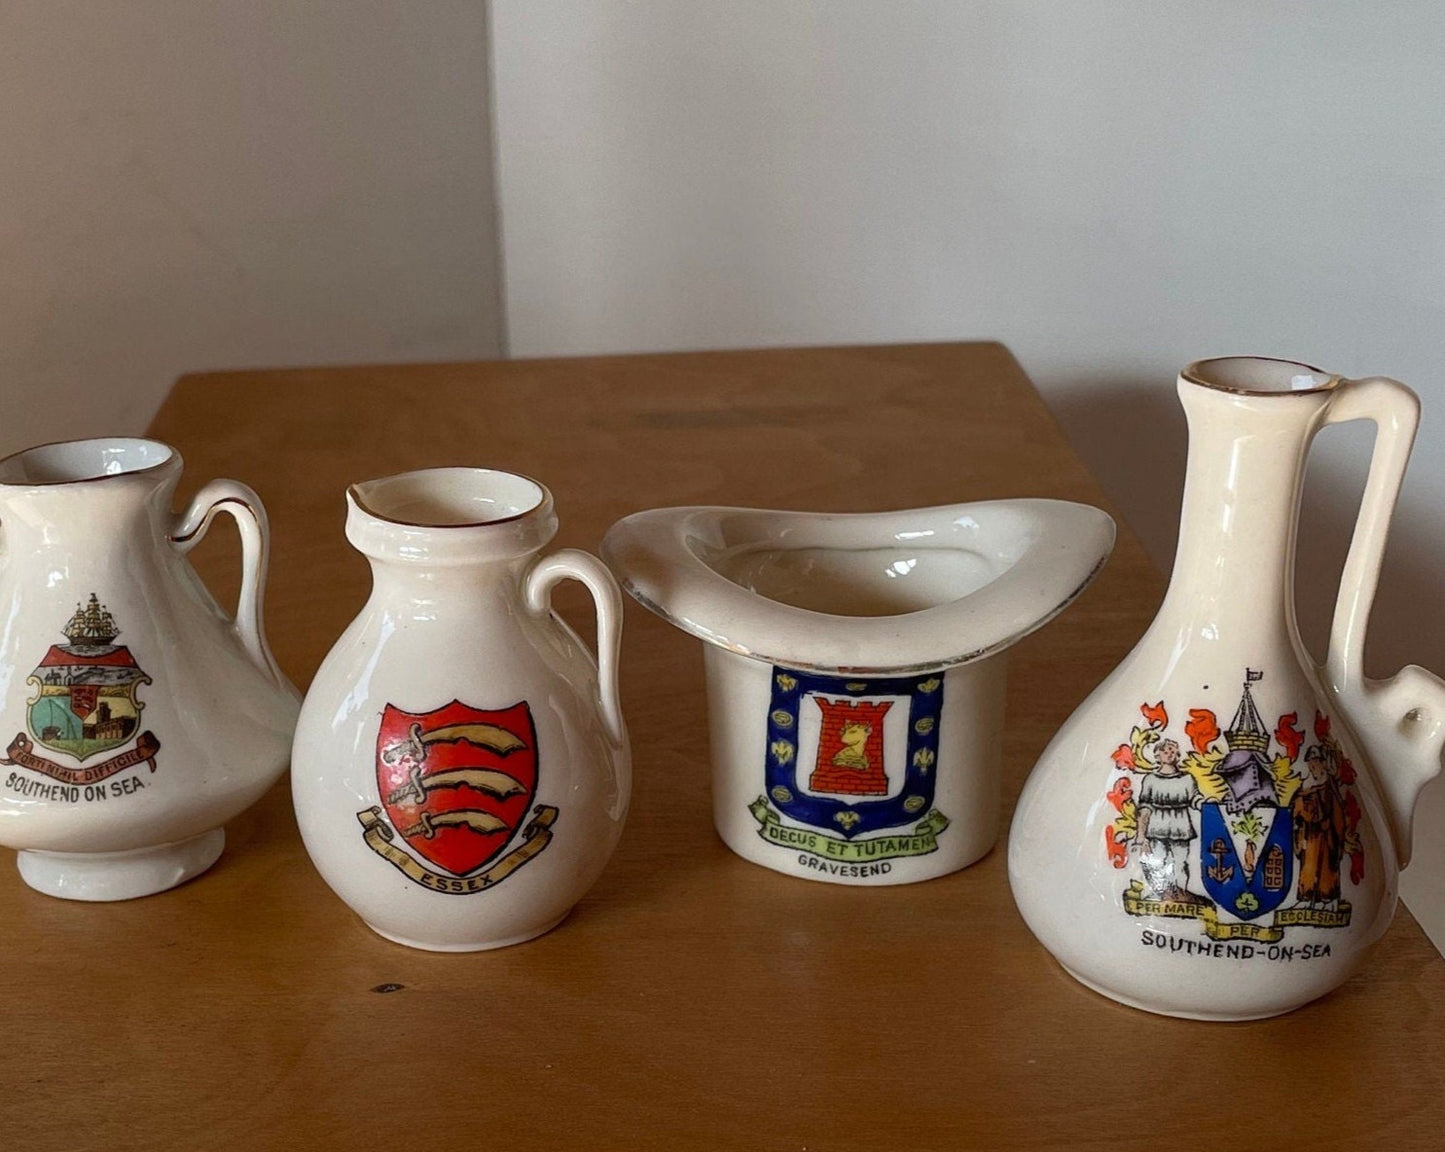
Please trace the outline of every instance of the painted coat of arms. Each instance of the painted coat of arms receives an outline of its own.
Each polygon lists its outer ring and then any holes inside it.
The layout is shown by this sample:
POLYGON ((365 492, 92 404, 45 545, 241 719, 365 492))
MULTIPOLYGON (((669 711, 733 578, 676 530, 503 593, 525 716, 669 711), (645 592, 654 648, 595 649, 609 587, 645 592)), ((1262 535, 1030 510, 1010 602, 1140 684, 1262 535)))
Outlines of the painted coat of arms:
POLYGON ((1183 731, 1188 749, 1168 733, 1171 721, 1164 703, 1141 705, 1142 722, 1112 755, 1116 767, 1106 796, 1117 815, 1105 831, 1107 855, 1115 868, 1138 870, 1122 896, 1125 910, 1132 915, 1198 920, 1209 938, 1277 942, 1291 924, 1329 928, 1349 925, 1352 909, 1342 890, 1342 864, 1349 857, 1349 882, 1357 886, 1364 878, 1364 856, 1359 831, 1361 810, 1353 789, 1355 769, 1331 731, 1329 718, 1316 712, 1313 725, 1315 742, 1307 746, 1295 712, 1280 716, 1272 732, 1262 720, 1252 692, 1264 674, 1247 669, 1241 699, 1230 726, 1221 733, 1213 710, 1190 709, 1183 731))
POLYGON ((822 859, 856 864, 932 852, 949 821, 933 807, 943 695, 942 677, 852 679, 808 674, 774 667, 765 754, 765 794, 750 806, 761 836, 771 843, 822 859))
POLYGON ((547 847, 559 810, 546 804, 533 807, 539 776, 537 737, 531 710, 525 701, 499 711, 485 711, 455 700, 431 712, 411 713, 387 704, 377 734, 376 779, 382 805, 357 813, 367 845, 418 884, 438 892, 464 895, 492 888, 547 847), (518 845, 506 852, 521 828, 518 845))
POLYGON ((52 645, 27 679, 37 693, 27 704, 26 731, 16 734, 0 764, 18 765, 68 785, 93 785, 138 764, 148 763, 153 773, 160 744, 152 732, 139 730, 143 705, 136 692, 152 679, 141 669, 127 646, 114 643, 121 631, 112 615, 92 592, 86 605, 79 606, 61 631, 69 643, 52 645), (85 761, 128 745, 134 739, 134 747, 87 767, 85 761), (75 763, 53 760, 37 751, 38 747, 75 763))

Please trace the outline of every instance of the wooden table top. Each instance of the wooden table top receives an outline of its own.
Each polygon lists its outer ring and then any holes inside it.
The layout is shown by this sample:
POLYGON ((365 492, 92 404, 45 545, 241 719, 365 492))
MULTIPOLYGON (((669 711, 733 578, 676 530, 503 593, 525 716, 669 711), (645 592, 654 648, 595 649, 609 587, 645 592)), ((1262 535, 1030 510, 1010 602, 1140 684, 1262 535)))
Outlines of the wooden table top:
MULTIPOLYGON (((324 885, 301 849, 286 780, 228 829, 227 851, 212 872, 177 890, 115 906, 67 903, 30 892, 12 870, 0 875, 0 1147, 17 1151, 425 1148, 898 1149, 1440 1148, 1445 1145, 1445 964, 1404 909, 1363 973, 1333 995, 1283 1019, 1231 1026, 1181 1022, 1122 1008, 1074 984, 1030 936, 1011 902, 1002 844, 976 866, 934 882, 888 889, 850 888, 787 878, 732 856, 711 830, 701 646, 629 601, 622 680, 636 772, 632 812, 620 848, 596 887, 557 931, 523 946, 467 956, 415 952, 373 936, 324 885)), ((436 464, 481 464, 533 474, 552 487, 563 526, 557 544, 595 549, 610 522, 641 507, 698 502, 824 510, 877 510, 1024 494, 1107 503, 1007 351, 995 343, 214 374, 181 379, 150 429, 185 455, 184 496, 218 474, 252 483, 270 508, 274 548, 266 615, 279 663, 302 686, 367 595, 367 566, 342 539, 343 491, 348 482, 436 464)), ((1143 632, 1164 582, 1125 526, 1106 572, 1074 607, 1012 651, 1005 755, 1007 808, 1048 737, 1143 632)), ((233 604, 237 548, 219 530, 193 556, 211 585, 233 604)), ((586 594, 574 589, 558 606, 591 635, 586 594)))

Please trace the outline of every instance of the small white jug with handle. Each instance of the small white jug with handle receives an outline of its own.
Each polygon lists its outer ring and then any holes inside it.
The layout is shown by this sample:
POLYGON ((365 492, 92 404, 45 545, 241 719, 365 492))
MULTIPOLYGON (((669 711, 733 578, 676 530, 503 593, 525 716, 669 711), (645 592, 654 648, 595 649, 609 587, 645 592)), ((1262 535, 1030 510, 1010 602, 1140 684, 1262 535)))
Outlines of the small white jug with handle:
POLYGON ((618 842, 630 797, 630 753, 619 704, 617 674, 622 608, 618 587, 600 560, 571 549, 541 554, 558 529, 552 498, 543 486, 522 476, 476 468, 437 468, 356 484, 348 491, 347 539, 371 561, 372 596, 324 660, 307 695, 294 742, 292 782, 297 818, 307 850, 323 878, 372 930, 400 944, 437 951, 481 950, 521 942, 553 928, 593 884, 618 842), (567 577, 584 583, 597 604, 599 660, 550 608, 550 588, 567 577))
POLYGON ((1008 848, 1014 898, 1031 929, 1072 975, 1106 996, 1151 1011, 1200 1019, 1241 1020, 1287 1012, 1335 988, 1357 970, 1395 911, 1398 872, 1409 860, 1412 813, 1420 788, 1440 770, 1445 731, 1445 682, 1415 665, 1382 682, 1365 678, 1361 656, 1388 528, 1418 420, 1418 400, 1406 386, 1387 378, 1347 379, 1301 364, 1254 356, 1199 361, 1182 371, 1177 384, 1191 433, 1176 564, 1164 604, 1135 649, 1075 712, 1041 756, 1018 803, 1008 848), (1322 426, 1359 419, 1378 425, 1374 456, 1343 575, 1326 664, 1317 667, 1298 635, 1294 604, 1294 561, 1302 479, 1310 444, 1322 426))
POLYGON ((183 463, 175 449, 155 441, 117 437, 34 447, 0 461, 0 822, 0 843, 19 850, 18 867, 27 884, 51 895, 83 900, 119 900, 162 891, 206 870, 225 844, 222 825, 257 800, 284 770, 300 698, 276 666, 263 635, 262 610, 268 543, 266 514, 254 491, 232 480, 216 480, 204 486, 181 515, 170 510, 183 463), (220 609, 186 559, 219 511, 233 516, 241 532, 244 566, 239 608, 234 620, 220 609))

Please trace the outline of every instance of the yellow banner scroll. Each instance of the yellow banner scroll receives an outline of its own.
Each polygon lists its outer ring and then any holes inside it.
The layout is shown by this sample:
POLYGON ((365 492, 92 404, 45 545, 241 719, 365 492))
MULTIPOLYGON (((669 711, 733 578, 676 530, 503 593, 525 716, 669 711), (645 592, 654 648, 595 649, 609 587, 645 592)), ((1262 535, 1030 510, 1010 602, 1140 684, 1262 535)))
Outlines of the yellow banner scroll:
POLYGON ((546 848, 553 836, 552 827, 558 817, 558 808, 539 804, 534 810, 533 818, 523 830, 521 844, 480 874, 463 877, 450 876, 431 871, 395 844, 395 834, 379 806, 356 813, 366 842, 370 849, 388 861, 410 879, 426 888, 440 893, 465 895, 484 891, 501 882, 546 848))
POLYGON ((1142 882, 1136 880, 1131 882, 1123 897, 1124 908, 1130 915, 1199 920, 1210 939, 1219 940, 1245 939, 1263 943, 1273 943, 1282 939, 1284 926, 1303 924, 1319 927, 1342 927, 1350 924, 1351 906, 1342 900, 1336 910, 1328 910, 1293 907, 1275 911, 1271 924, 1245 922, 1220 922, 1215 906, 1147 897, 1144 893, 1142 882))

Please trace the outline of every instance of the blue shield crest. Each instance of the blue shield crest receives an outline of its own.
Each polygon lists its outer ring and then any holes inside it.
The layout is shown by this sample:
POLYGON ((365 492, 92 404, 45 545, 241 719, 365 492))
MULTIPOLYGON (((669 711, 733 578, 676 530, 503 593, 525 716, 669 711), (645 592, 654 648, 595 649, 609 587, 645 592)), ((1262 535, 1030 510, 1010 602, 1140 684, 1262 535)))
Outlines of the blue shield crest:
POLYGON ((908 677, 830 677, 774 667, 765 753, 767 797, 775 808, 795 821, 850 838, 872 832, 918 823, 932 808, 943 696, 942 673, 908 677))
POLYGON ((1252 920, 1276 909, 1288 895, 1293 877, 1291 814, 1279 805, 1259 804, 1232 816, 1219 802, 1209 802, 1201 810, 1200 850, 1202 879, 1206 892, 1222 909, 1243 920, 1252 920), (1252 857, 1252 868, 1246 867, 1252 857))

